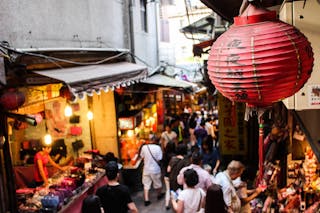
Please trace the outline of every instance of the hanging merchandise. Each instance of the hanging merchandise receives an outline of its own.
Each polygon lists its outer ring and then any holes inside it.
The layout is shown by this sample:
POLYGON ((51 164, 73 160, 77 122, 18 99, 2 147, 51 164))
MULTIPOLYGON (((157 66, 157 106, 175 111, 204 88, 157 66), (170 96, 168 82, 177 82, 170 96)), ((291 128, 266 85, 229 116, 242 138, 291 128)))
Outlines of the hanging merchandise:
POLYGON ((208 62, 208 73, 212 82, 221 93, 232 101, 247 103, 249 106, 262 107, 270 106, 273 103, 281 100, 294 94, 304 85, 311 75, 314 60, 312 48, 308 40, 298 29, 293 26, 278 20, 275 11, 269 11, 250 4, 242 15, 234 18, 234 25, 217 39, 212 46, 208 62))
POLYGON ((70 129, 70 134, 73 136, 80 136, 82 133, 82 127, 80 126, 71 126, 70 129))

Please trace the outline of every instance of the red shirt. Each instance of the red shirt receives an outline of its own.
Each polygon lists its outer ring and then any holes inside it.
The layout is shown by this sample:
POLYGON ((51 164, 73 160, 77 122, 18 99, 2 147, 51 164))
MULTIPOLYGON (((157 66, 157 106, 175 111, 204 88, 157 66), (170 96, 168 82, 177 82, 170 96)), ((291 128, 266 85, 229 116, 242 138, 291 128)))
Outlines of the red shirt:
POLYGON ((34 163, 35 167, 34 172, 34 178, 36 182, 39 182, 44 181, 41 176, 39 168, 37 161, 40 160, 42 161, 44 173, 45 173, 46 177, 48 177, 48 171, 46 165, 48 163, 49 159, 49 155, 47 154, 43 155, 39 152, 35 155, 34 159, 34 163))

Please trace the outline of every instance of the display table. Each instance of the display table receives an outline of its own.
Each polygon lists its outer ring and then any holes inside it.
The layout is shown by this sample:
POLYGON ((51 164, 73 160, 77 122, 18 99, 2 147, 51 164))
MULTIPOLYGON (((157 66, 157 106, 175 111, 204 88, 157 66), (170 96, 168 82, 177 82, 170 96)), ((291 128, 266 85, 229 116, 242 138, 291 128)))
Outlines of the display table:
MULTIPOLYGON (((68 195, 64 194, 62 199, 58 208, 58 212, 69 213, 69 212, 76 213, 81 213, 82 203, 85 198, 89 195, 94 194, 98 188, 108 183, 107 177, 105 175, 105 169, 96 168, 94 173, 84 172, 86 173, 84 183, 78 187, 70 190, 68 195)), ((66 180, 70 182, 70 173, 55 173, 49 182, 51 182, 49 188, 45 187, 41 187, 32 189, 28 188, 24 189, 22 188, 16 190, 20 192, 17 195, 17 200, 19 194, 19 198, 24 197, 24 194, 21 194, 21 191, 32 191, 26 194, 32 195, 23 201, 23 199, 19 199, 19 212, 41 212, 43 207, 41 204, 41 202, 47 194, 57 192, 56 190, 60 187, 67 183, 66 180)), ((24 175, 21 173, 23 169, 17 168, 15 172, 20 176, 24 178, 30 174, 30 169, 24 168, 29 172, 24 175)), ((72 186, 64 185, 65 189, 72 186)))
POLYGON ((141 158, 140 158, 134 166, 130 165, 125 165, 123 166, 122 175, 124 183, 124 184, 128 186, 131 192, 136 192, 142 190, 142 174, 143 162, 141 158))
POLYGON ((71 199, 68 204, 64 205, 60 210, 59 213, 62 212, 68 213, 72 212, 73 213, 81 213, 82 202, 88 195, 95 194, 96 190, 100 187, 107 184, 108 181, 104 173, 99 173, 101 174, 98 174, 94 181, 90 183, 91 184, 87 186, 82 189, 78 194, 71 198, 71 199))

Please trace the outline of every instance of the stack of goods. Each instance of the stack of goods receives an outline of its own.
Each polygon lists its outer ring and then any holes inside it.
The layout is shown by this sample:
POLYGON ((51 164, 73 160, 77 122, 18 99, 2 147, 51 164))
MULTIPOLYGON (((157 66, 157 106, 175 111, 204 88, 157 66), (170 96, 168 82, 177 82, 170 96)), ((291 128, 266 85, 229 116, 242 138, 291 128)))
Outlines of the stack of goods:
POLYGON ((317 170, 317 160, 315 155, 310 147, 308 147, 306 151, 305 158, 305 162, 304 160, 303 166, 305 177, 305 182, 304 191, 308 191, 313 190, 320 191, 320 180, 316 172, 317 170))
MULTIPOLYGON (((17 190, 17 196, 19 207, 19 212, 37 212, 41 211, 46 212, 55 212, 70 201, 72 197, 80 193, 84 188, 88 186, 87 184, 84 184, 86 179, 85 171, 83 169, 76 167, 72 167, 68 173, 64 173, 52 178, 52 184, 47 188, 25 189, 21 189, 17 190)), ((94 180, 91 176, 90 181, 94 180)))

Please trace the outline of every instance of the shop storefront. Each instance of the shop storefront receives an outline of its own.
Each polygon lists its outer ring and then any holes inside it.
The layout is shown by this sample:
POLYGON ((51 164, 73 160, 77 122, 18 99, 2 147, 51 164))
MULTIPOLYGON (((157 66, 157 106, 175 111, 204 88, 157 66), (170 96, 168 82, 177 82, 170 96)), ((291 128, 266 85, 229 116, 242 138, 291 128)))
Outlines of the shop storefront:
MULTIPOLYGON (((92 162, 93 158, 112 152, 119 158, 119 150, 116 109, 114 95, 115 89, 136 83, 147 77, 147 68, 143 66, 124 61, 120 62, 90 66, 75 67, 53 70, 28 70, 28 75, 24 76, 25 82, 14 89, 24 95, 25 102, 14 108, 4 108, 1 112, 6 125, 2 125, 1 132, 5 139, 4 145, 1 149, 1 153, 11 153, 13 155, 3 154, 8 157, 0 164, 12 170, 5 169, 9 174, 0 175, 0 179, 8 184, 8 194, 12 195, 11 202, 17 204, 12 207, 13 212, 34 212, 44 209, 54 211, 58 210, 62 212, 80 212, 82 201, 88 194, 92 194, 99 186, 105 184, 107 181, 104 175, 104 170, 96 167, 92 162), (74 165, 66 172, 59 172, 49 165, 49 188, 30 188, 34 180, 34 169, 33 160, 36 153, 41 150, 41 145, 44 141, 44 135, 50 135, 52 139, 52 146, 51 157, 61 165, 74 165)), ((3 89, 1 97, 5 96, 9 91, 3 89)), ((1 105, 5 104, 2 99, 1 105)))

